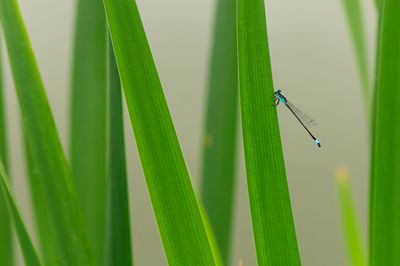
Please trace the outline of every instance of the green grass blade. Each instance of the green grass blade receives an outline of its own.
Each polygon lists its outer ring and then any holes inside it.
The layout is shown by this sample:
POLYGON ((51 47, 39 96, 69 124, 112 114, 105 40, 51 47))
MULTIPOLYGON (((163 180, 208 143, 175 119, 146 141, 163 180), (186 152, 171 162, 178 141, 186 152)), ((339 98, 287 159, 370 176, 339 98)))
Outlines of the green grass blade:
POLYGON ((366 266, 367 264, 361 236, 359 224, 359 220, 356 214, 356 211, 353 205, 353 199, 351 190, 350 186, 348 169, 344 167, 337 167, 335 174, 340 204, 341 214, 343 222, 344 228, 344 235, 346 239, 348 248, 348 252, 351 264, 351 265, 356 266, 366 266))
POLYGON ((400 29, 399 25, 400 21, 400 1, 394 0, 385 0, 382 4, 382 10, 380 16, 380 27, 378 65, 377 75, 376 108, 375 127, 373 133, 374 154, 372 160, 373 168, 371 194, 370 247, 370 266, 387 265, 400 265, 400 189, 400 144, 398 141, 400 137, 400 103, 400 29))
MULTIPOLYGON (((2 55, 2 49, 0 49, 0 158, 3 162, 4 164, 5 170, 7 170, 8 162, 8 157, 7 140, 6 119, 6 108, 3 89, 3 75, 2 64, 3 60, 2 55)), ((2 44, 0 41, 0 48, 2 48, 2 44)), ((1 42, 1 37, 0 40, 1 42)))
POLYGON ((26 266, 40 266, 41 264, 38 256, 33 245, 25 226, 21 216, 14 196, 11 190, 6 173, 5 169, 1 160, 0 161, 0 177, 1 189, 6 200, 9 212, 14 224, 14 227, 17 234, 24 259, 26 266))
POLYGON ((52 241, 50 229, 48 221, 48 216, 44 207, 42 203, 42 197, 39 186, 37 182, 38 178, 29 149, 28 141, 25 136, 25 157, 26 161, 28 178, 30 186, 31 197, 34 209, 35 223, 38 234, 40 249, 43 261, 45 265, 58 265, 56 254, 52 241))
POLYGON ((238 0, 238 58, 240 97, 241 114, 246 170, 252 221, 257 257, 259 265, 301 265, 290 201, 287 182, 276 109, 274 105, 274 89, 268 44, 264 0, 238 0))
POLYGON ((7 48, 16 89, 32 160, 38 177, 36 181, 42 194, 42 203, 48 215, 48 221, 54 246, 60 265, 92 265, 92 257, 89 246, 82 216, 80 210, 70 170, 67 164, 47 98, 22 17, 16 0, 1 0, 0 5, 0 16, 4 32, 7 48))
MULTIPOLYGON (((376 78, 373 86, 372 98, 371 113, 371 122, 370 126, 371 137, 370 142, 371 140, 370 164, 369 197, 369 247, 371 246, 372 240, 372 228, 371 223, 373 215, 374 203, 374 190, 375 170, 374 157, 376 148, 375 141, 375 134, 374 132, 376 127, 377 113, 377 89, 378 83, 376 78)), ((378 63, 380 60, 380 48, 381 42, 379 41, 381 33, 381 25, 382 21, 381 16, 381 12, 378 12, 378 24, 377 28, 376 35, 377 44, 375 50, 376 51, 375 56, 375 76, 378 77, 379 67, 378 63)), ((371 255, 369 252, 369 256, 371 255)))
MULTIPOLYGON (((219 247, 216 238, 214 231, 209 218, 205 209, 200 200, 198 200, 198 204, 200 208, 200 212, 202 216, 202 217, 211 247, 214 257, 216 266, 220 266, 224 265, 224 264, 219 247)), ((197 198, 199 199, 198 195, 197 198)))
POLYGON ((229 252, 231 241, 232 211, 234 203, 235 163, 235 154, 236 148, 238 95, 237 62, 236 19, 236 1, 228 0, 219 0, 217 6, 214 39, 209 77, 209 86, 207 107, 206 128, 204 137, 202 179, 202 199, 213 229, 224 261, 228 265, 229 252))
POLYGON ((93 248, 96 265, 104 265, 106 205, 106 110, 106 86, 106 42, 107 38, 104 8, 101 0, 77 0, 77 14, 75 35, 74 61, 73 66, 71 108, 71 130, 70 141, 71 167, 74 180, 88 233, 90 243, 93 248))
POLYGON ((122 100, 120 79, 115 59, 114 52, 110 41, 109 50, 109 142, 109 149, 108 166, 109 164, 108 189, 107 223, 106 246, 106 265, 111 266, 115 265, 126 266, 133 265, 132 256, 129 209, 129 203, 126 166, 124 137, 122 100))
POLYGON ((117 63, 137 145, 151 200, 166 255, 169 265, 215 265, 214 258, 189 176, 170 115, 155 65, 135 1, 129 0, 104 0, 105 7, 117 63))
MULTIPOLYGON (((13 265, 13 249, 12 232, 10 222, 10 217, 9 217, 5 199, 2 194, 4 194, 0 188, 0 265, 13 265)), ((7 171, 7 158, 8 160, 7 151, 6 125, 5 112, 5 106, 3 98, 3 87, 2 64, 2 56, 1 41, 0 44, 0 160, 4 161, 4 166, 7 171)))
POLYGON ((361 80, 362 89, 364 101, 365 106, 368 111, 367 114, 369 114, 370 104, 371 99, 370 90, 368 67, 368 58, 366 46, 367 42, 366 41, 365 29, 363 17, 363 12, 360 0, 342 0, 346 15, 351 35, 355 53, 361 80))
POLYGON ((381 6, 383 1, 381 0, 376 0, 374 1, 377 11, 379 12, 381 10, 381 6))

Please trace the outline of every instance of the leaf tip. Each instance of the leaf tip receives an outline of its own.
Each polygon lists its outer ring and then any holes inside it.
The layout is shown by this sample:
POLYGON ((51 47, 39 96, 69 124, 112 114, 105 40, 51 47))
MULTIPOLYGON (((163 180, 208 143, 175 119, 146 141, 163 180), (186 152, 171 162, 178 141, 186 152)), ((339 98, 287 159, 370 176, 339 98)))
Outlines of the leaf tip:
POLYGON ((337 181, 342 183, 347 181, 349 178, 349 170, 347 166, 343 165, 338 165, 335 169, 335 177, 337 181))

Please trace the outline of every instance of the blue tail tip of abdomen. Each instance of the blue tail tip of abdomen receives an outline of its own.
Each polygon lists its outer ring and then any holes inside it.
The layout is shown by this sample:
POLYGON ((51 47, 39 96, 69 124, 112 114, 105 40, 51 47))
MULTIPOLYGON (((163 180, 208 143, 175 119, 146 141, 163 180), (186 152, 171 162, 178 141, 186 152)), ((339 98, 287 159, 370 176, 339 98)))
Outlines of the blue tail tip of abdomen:
POLYGON ((314 140, 314 142, 319 146, 317 147, 321 147, 321 145, 317 139, 314 140))

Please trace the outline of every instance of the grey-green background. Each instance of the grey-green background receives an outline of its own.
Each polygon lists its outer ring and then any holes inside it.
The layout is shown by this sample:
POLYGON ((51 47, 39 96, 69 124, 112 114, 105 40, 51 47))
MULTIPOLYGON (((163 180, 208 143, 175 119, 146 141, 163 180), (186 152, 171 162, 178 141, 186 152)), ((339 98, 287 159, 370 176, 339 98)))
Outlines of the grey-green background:
MULTIPOLYGON (((269 40, 275 86, 282 89, 286 96, 299 107, 318 120, 318 125, 314 131, 323 146, 319 150, 287 110, 279 106, 279 117, 282 140, 298 239, 303 265, 310 266, 327 266, 346 265, 346 251, 342 235, 333 170, 340 163, 350 166, 351 180, 355 194, 355 200, 361 219, 361 225, 366 240, 368 191, 369 147, 366 118, 362 104, 360 83, 341 0, 306 0, 302 1, 272 0, 266 2, 269 40)), ((215 1, 173 0, 137 0, 138 4, 177 132, 194 185, 198 188, 207 78, 215 1)), ((75 2, 71 1, 37 0, 19 0, 20 4, 57 124, 65 149, 68 154, 69 90, 70 84, 75 2)), ((129 175, 134 259, 136 265, 167 265, 153 214, 128 117, 125 112, 127 156, 129 175)), ((11 152, 11 173, 18 200, 24 216, 28 221, 32 221, 31 205, 25 176, 19 110, 7 60, 4 56, 6 94, 8 113, 9 148, 11 152)), ((232 259, 231 265, 237 265, 241 257, 245 266, 256 264, 249 209, 241 138, 238 136, 236 199, 232 259)), ((373 0, 363 0, 367 33, 370 65, 373 65, 375 42, 376 18, 373 0)), ((33 232, 33 226, 30 222, 27 227, 33 232)), ((18 250, 19 263, 23 264, 18 250)))

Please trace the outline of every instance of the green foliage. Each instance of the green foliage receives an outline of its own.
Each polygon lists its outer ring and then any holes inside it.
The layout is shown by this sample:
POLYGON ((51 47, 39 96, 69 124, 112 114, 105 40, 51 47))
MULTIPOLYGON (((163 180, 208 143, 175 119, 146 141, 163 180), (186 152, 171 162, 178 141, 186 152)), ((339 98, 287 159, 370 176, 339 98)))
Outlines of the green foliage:
POLYGON ((240 99, 243 138, 248 188, 253 227, 257 256, 259 265, 301 265, 291 208, 280 136, 277 113, 274 103, 274 90, 268 45, 264 0, 238 0, 238 55, 240 99))
POLYGON ((363 92, 364 102, 365 106, 368 111, 367 114, 369 114, 371 97, 370 95, 370 91, 368 67, 368 59, 366 46, 366 42, 365 29, 364 25, 362 8, 360 0, 342 0, 345 9, 349 27, 351 34, 352 39, 357 62, 360 75, 363 92))
POLYGON ((48 217, 45 208, 44 204, 42 202, 42 198, 39 186, 37 173, 35 171, 34 166, 29 149, 27 138, 25 136, 25 156, 27 168, 28 179, 30 186, 30 192, 34 210, 35 222, 36 227, 38 234, 39 241, 42 258, 45 265, 58 265, 56 254, 53 246, 50 229, 48 221, 48 217))
POLYGON ((107 52, 106 45, 106 23, 103 4, 101 0, 77 0, 77 14, 72 82, 70 147, 71 155, 71 167, 90 242, 93 248, 96 265, 104 265, 106 204, 106 105, 106 56, 107 52))
POLYGON ((202 176, 202 199, 212 226, 225 263, 228 264, 229 252, 231 242, 232 212, 234 200, 235 166, 235 159, 237 127, 238 84, 237 73, 237 51, 236 28, 236 1, 226 0, 218 0, 214 31, 214 39, 209 76, 209 83, 206 124, 204 138, 202 176))
MULTIPOLYGON (((8 212, 6 204, 6 200, 3 196, 2 190, 0 188, 0 265, 13 265, 13 249, 12 234, 8 212)), ((5 109, 3 89, 2 62, 1 42, 0 45, 0 160, 4 161, 4 166, 7 171, 7 158, 8 160, 7 151, 6 124, 5 113, 5 109)))
MULTIPOLYGON (((204 223, 208 238, 214 257, 215 263, 216 266, 220 266, 224 265, 220 251, 218 245, 213 228, 212 227, 210 221, 208 217, 205 209, 201 201, 198 200, 198 204, 200 208, 200 212, 204 223)), ((199 198, 198 195, 197 198, 199 198)))
POLYGON ((382 9, 381 8, 383 0, 375 0, 374 2, 378 12, 382 9))
POLYGON ((109 154, 108 159, 109 161, 108 186, 107 223, 106 246, 106 265, 113 266, 113 265, 128 266, 133 264, 132 258, 129 210, 129 202, 127 180, 124 139, 123 116, 121 89, 120 79, 111 42, 109 48, 109 154))
POLYGON ((39 266, 41 265, 40 261, 24 224, 21 216, 14 196, 11 190, 5 170, 2 162, 0 159, 0 178, 1 188, 2 192, 7 203, 8 209, 13 221, 14 226, 20 245, 25 262, 26 266, 39 266))
POLYGON ((215 265, 214 258, 196 198, 178 141, 152 55, 147 40, 135 1, 129 0, 104 0, 105 7, 117 63, 133 128, 140 157, 155 215, 168 261, 170 265, 215 265))
POLYGON ((38 183, 41 194, 41 201, 46 211, 54 248, 57 253, 58 262, 62 265, 92 265, 93 262, 87 239, 86 233, 75 190, 70 170, 64 155, 44 88, 25 27, 16 0, 1 0, 0 5, 0 16, 3 28, 13 76, 24 123, 24 127, 34 168, 36 180, 32 181, 38 183))
POLYGON ((349 176, 348 169, 344 167, 341 167, 336 169, 335 175, 337 184, 343 223, 345 231, 345 237, 346 237, 351 265, 356 266, 366 266, 366 258, 361 237, 359 226, 359 220, 356 214, 356 211, 353 205, 353 201, 351 189, 349 180, 349 176))
POLYGON ((400 38, 399 16, 400 12, 400 2, 396 0, 384 0, 382 6, 380 26, 378 58, 375 125, 373 132, 373 151, 372 162, 373 166, 371 194, 370 249, 370 266, 387 265, 400 265, 400 195, 399 191, 400 185, 400 155, 399 151, 400 127, 400 105, 400 38))

